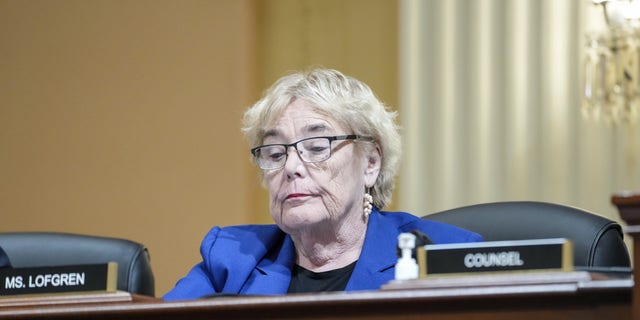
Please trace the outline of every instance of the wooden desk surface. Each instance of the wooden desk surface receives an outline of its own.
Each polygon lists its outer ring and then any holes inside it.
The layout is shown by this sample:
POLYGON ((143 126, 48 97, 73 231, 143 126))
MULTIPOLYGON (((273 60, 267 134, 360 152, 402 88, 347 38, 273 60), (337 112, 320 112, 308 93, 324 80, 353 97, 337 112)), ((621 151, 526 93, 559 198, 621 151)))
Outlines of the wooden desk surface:
POLYGON ((391 289, 375 291, 344 293, 298 294, 278 296, 249 296, 219 297, 190 301, 164 302, 156 299, 134 296, 131 302, 116 302, 21 306, 0 308, 0 319, 206 319, 365 319, 546 319, 631 319, 631 308, 633 280, 627 278, 584 281, 565 280, 558 278, 547 281, 508 285, 492 285, 487 282, 481 285, 465 286, 439 286, 427 288, 410 282, 393 284, 391 289))

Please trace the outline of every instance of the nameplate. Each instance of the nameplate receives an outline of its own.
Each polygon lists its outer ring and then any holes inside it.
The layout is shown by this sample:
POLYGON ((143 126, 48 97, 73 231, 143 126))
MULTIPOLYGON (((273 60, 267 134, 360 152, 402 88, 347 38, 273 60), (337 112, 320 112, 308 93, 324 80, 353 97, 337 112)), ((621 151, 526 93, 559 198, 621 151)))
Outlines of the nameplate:
POLYGON ((434 275, 446 275, 473 274, 485 272, 530 271, 573 271, 573 243, 566 239, 537 239, 535 240, 496 241, 472 243, 428 245, 417 249, 417 255, 420 272, 420 277, 426 277, 434 275))
POLYGON ((117 263, 113 262, 102 264, 42 267, 16 268, 12 268, 0 269, 0 297, 30 294, 45 294, 79 292, 115 292, 117 289, 117 263))

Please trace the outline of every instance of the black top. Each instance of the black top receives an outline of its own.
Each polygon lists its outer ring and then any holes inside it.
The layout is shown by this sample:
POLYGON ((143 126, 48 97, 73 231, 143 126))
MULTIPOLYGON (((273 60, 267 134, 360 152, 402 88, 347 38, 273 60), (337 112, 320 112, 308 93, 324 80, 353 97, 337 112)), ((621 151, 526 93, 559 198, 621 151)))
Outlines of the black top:
POLYGON ((351 275, 355 267, 356 262, 354 262, 342 268, 318 273, 311 271, 297 265, 295 265, 292 271, 292 278, 288 289, 288 293, 318 292, 329 291, 344 291, 351 275))
POLYGON ((0 246, 0 268, 3 268, 7 267, 7 268, 11 267, 11 265, 9 259, 4 250, 0 246))

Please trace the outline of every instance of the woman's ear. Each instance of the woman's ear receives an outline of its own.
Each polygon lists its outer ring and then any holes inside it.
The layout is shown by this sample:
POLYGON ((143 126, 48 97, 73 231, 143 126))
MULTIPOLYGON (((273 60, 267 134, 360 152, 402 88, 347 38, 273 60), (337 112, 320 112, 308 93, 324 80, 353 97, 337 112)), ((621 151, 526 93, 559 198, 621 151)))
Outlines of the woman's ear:
POLYGON ((364 177, 365 187, 369 188, 373 187, 376 181, 380 171, 381 165, 381 153, 378 145, 376 143, 375 147, 368 151, 366 155, 366 164, 364 173, 364 177))

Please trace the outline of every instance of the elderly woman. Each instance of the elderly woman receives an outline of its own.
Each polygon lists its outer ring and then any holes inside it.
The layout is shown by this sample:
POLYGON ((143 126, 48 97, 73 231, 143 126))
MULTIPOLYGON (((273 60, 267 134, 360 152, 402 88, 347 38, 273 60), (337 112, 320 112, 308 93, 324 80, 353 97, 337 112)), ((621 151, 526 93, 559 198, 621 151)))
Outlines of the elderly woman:
POLYGON ((479 235, 453 226, 427 221, 407 213, 379 211, 390 201, 400 155, 400 138, 395 121, 395 113, 388 111, 364 83, 333 70, 319 69, 285 76, 276 82, 257 103, 245 113, 243 130, 252 146, 251 154, 262 171, 262 178, 270 196, 270 213, 276 225, 250 225, 212 228, 200 246, 203 259, 164 298, 168 300, 196 298, 219 293, 234 294, 279 294, 303 292, 368 290, 376 289, 394 278, 394 266, 397 261, 396 248, 399 233, 417 230, 428 235, 434 243, 482 241, 479 235))

